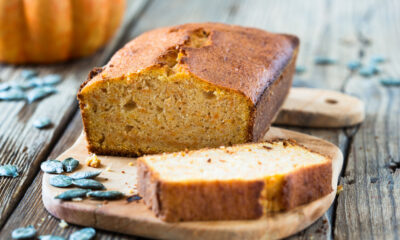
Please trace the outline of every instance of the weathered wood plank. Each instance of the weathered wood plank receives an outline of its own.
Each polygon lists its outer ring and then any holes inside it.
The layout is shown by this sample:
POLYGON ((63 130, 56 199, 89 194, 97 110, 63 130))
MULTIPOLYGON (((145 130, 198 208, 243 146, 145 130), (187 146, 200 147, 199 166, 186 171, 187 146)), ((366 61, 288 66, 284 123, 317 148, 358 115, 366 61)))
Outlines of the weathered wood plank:
POLYGON ((337 214, 335 223, 334 236, 338 239, 398 239, 400 235, 399 222, 400 213, 399 209, 400 201, 400 173, 399 169, 400 155, 400 105, 400 87, 384 87, 379 82, 380 76, 400 77, 400 60, 398 56, 400 48, 398 44, 400 40, 400 14, 398 10, 400 6, 399 1, 365 1, 365 5, 360 7, 359 43, 364 42, 361 49, 365 54, 361 59, 367 63, 372 55, 378 54, 389 58, 389 62, 381 64, 384 73, 378 76, 366 79, 356 74, 350 78, 345 88, 346 92, 358 95, 365 101, 367 118, 354 139, 342 182, 344 189, 338 198, 337 214), (365 45, 365 38, 370 39, 371 45, 365 45), (388 167, 391 161, 393 167, 388 167))
MULTIPOLYGON (((76 98, 76 93, 79 86, 85 79, 90 69, 96 65, 103 64, 115 47, 119 40, 122 36, 125 30, 121 30, 117 35, 113 41, 105 48, 97 53, 92 57, 63 64, 50 65, 46 66, 36 66, 28 67, 39 71, 41 74, 54 73, 61 74, 64 79, 57 87, 60 92, 40 101, 29 104, 21 101, 17 102, 0 102, 0 164, 13 164, 18 166, 21 171, 20 177, 12 179, 8 178, 0 178, 0 187, 0 227, 2 226, 31 183, 38 170, 40 162, 45 158, 77 109, 76 98), (39 130, 33 127, 32 123, 35 119, 44 116, 51 118, 54 127, 44 130, 39 130)), ((136 18, 146 4, 146 0, 130 2, 123 27, 122 29, 130 26, 130 22, 136 18)), ((0 79, 7 81, 15 81, 19 76, 20 70, 26 67, 16 67, 8 65, 0 65, 0 79)))
MULTIPOLYGON (((340 1, 337 5, 335 1, 308 1, 304 2, 294 1, 279 2, 275 1, 216 1, 189 1, 176 0, 174 1, 154 1, 137 22, 134 28, 127 32, 122 42, 125 42, 145 31, 162 26, 178 24, 187 22, 210 21, 226 22, 257 27, 277 32, 289 32, 298 35, 302 41, 299 59, 299 63, 307 66, 307 70, 304 74, 296 76, 296 82, 303 85, 340 90, 347 81, 350 73, 345 69, 345 62, 357 56, 358 48, 350 48, 346 45, 341 45, 338 40, 342 37, 350 37, 356 34, 354 25, 349 24, 354 16, 351 10, 356 1, 340 1), (338 58, 340 63, 332 66, 315 66, 313 62, 316 55, 322 55, 338 58)), ((11 217, 5 228, 9 232, 20 219, 20 215, 26 216, 26 224, 34 223, 36 214, 43 216, 47 215, 41 204, 39 193, 35 190, 40 190, 40 178, 36 178, 35 182, 29 190, 29 194, 36 204, 27 206, 24 199, 11 217), (37 211, 30 213, 25 209, 40 208, 40 214, 37 211)), ((333 208, 327 214, 308 229, 292 238, 298 239, 329 239, 331 235, 331 223, 333 208)), ((344 131, 339 129, 334 131, 322 129, 316 130, 292 129, 320 137, 337 144, 344 152, 348 145, 348 139, 344 131)), ((55 229, 53 233, 59 233, 56 220, 51 220, 43 230, 55 229)), ((99 239, 107 239, 115 235, 101 234, 99 239)), ((70 227, 69 231, 74 230, 70 227)))

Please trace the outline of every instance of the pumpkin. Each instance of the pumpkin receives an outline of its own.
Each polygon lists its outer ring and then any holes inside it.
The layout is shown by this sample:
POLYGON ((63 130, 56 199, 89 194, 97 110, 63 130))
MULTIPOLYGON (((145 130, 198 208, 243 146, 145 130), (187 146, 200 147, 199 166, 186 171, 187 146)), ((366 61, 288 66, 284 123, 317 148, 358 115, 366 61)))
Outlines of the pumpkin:
POLYGON ((125 7, 125 0, 0 0, 0 62, 17 64, 32 63, 51 63, 63 61, 73 58, 83 57, 91 54, 104 45, 112 36, 118 27, 122 19, 125 7))

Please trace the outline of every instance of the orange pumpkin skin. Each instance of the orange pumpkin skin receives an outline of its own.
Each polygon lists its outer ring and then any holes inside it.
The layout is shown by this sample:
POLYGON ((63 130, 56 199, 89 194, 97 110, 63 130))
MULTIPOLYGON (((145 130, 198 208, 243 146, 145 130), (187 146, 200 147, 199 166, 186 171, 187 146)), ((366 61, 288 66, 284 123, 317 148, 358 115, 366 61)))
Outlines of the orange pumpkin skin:
POLYGON ((16 64, 35 63, 51 63, 64 61, 73 58, 83 57, 93 53, 101 47, 110 39, 117 29, 122 19, 126 2, 125 0, 0 0, 0 62, 16 64))

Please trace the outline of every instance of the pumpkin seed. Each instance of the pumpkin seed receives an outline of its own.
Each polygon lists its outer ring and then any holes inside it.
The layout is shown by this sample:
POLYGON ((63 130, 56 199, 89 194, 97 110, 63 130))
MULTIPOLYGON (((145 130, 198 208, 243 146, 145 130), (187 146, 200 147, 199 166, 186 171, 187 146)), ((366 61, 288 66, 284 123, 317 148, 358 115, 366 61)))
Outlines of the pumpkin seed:
POLYGON ((51 86, 43 86, 45 87, 41 87, 44 91, 51 94, 54 93, 58 92, 58 91, 55 87, 51 86))
POLYGON ((4 83, 0 83, 0 91, 5 91, 11 88, 11 85, 9 83, 3 82, 4 83))
POLYGON ((295 78, 293 81, 293 82, 292 86, 295 87, 313 87, 312 85, 305 81, 298 79, 300 78, 295 78))
POLYGON ((19 176, 18 171, 18 170, 17 166, 11 165, 3 165, 5 166, 0 166, 0 176, 7 177, 12 177, 14 178, 19 176))
POLYGON ((75 180, 82 179, 89 179, 94 178, 101 174, 102 171, 80 171, 82 172, 77 172, 69 176, 71 177, 71 178, 75 180))
POLYGON ((29 103, 31 103, 35 101, 43 98, 56 92, 58 91, 53 87, 40 87, 35 89, 34 89, 28 92, 26 96, 27 99, 29 103))
POLYGON ((41 170, 47 173, 55 173, 59 174, 64 172, 63 168, 63 164, 58 160, 48 160, 44 162, 42 162, 41 166, 41 170))
POLYGON ((71 189, 73 190, 68 190, 56 196, 55 195, 55 199, 66 200, 71 200, 75 198, 81 198, 85 197, 89 190, 83 189, 71 189))
POLYGON ((380 79, 381 84, 387 86, 400 86, 400 79, 393 78, 387 77, 388 78, 384 78, 380 79))
POLYGON ((78 166, 79 165, 79 161, 71 157, 64 159, 62 163, 63 163, 64 168, 65 172, 69 172, 67 173, 74 171, 78 166))
POLYGON ((347 64, 347 66, 349 70, 353 70, 357 69, 361 66, 361 62, 357 60, 352 60, 354 61, 349 61, 347 64))
POLYGON ((22 88, 19 83, 13 83, 9 85, 11 86, 10 87, 9 91, 14 90, 20 91, 24 91, 25 89, 22 88))
POLYGON ((105 188, 105 186, 101 183, 95 180, 91 179, 78 179, 76 180, 72 180, 72 184, 73 184, 77 187, 86 189, 97 190, 104 190, 105 188))
POLYGON ((373 75, 373 69, 372 69, 368 67, 364 67, 359 70, 359 74, 365 77, 368 77, 373 75))
POLYGON ((29 239, 35 237, 36 233, 36 229, 32 226, 27 226, 29 227, 22 228, 18 228, 14 230, 13 230, 12 234, 12 238, 15 239, 29 239))
POLYGON ((26 90, 31 88, 35 87, 35 84, 31 82, 14 82, 10 84, 10 87, 14 89, 26 90))
POLYGON ((57 74, 50 74, 43 77, 43 84, 46 85, 54 85, 60 83, 62 79, 61 75, 57 74))
POLYGON ((373 65, 369 65, 365 66, 361 68, 360 67, 359 74, 365 77, 369 77, 380 72, 379 68, 377 66, 373 65))
POLYGON ((322 65, 326 65, 335 64, 337 61, 335 59, 323 56, 316 56, 314 60, 315 64, 322 65))
POLYGON ((39 236, 39 239, 42 240, 65 240, 65 238, 60 236, 47 235, 46 235, 39 236))
POLYGON ((38 75, 38 72, 34 70, 22 70, 21 73, 22 78, 26 79, 30 79, 38 75))
POLYGON ((69 238, 69 240, 89 240, 94 238, 96 234, 96 232, 94 228, 84 228, 80 230, 73 233, 69 238))
POLYGON ((374 65, 370 65, 370 66, 373 70, 373 73, 376 74, 380 73, 381 71, 381 70, 378 66, 374 65))
POLYGON ((130 196, 127 198, 127 202, 129 202, 129 203, 134 201, 138 201, 142 199, 142 197, 137 194, 130 196))
POLYGON ((297 67, 296 65, 295 72, 298 73, 302 73, 306 71, 306 70, 305 66, 298 65, 297 67))
POLYGON ((372 56, 370 60, 370 62, 375 64, 378 63, 382 63, 386 61, 387 59, 385 57, 378 55, 374 55, 376 56, 372 56))
POLYGON ((97 200, 110 200, 119 199, 123 197, 123 193, 122 193, 118 191, 92 191, 87 193, 87 196, 93 198, 97 200))
POLYGON ((54 186, 55 187, 68 187, 72 185, 72 179, 70 177, 63 175, 53 175, 55 176, 51 176, 49 180, 50 185, 54 186))
POLYGON ((21 89, 17 88, 12 88, 7 91, 4 91, 0 92, 0 100, 19 100, 24 99, 26 98, 26 94, 21 89))
POLYGON ((33 125, 35 127, 39 129, 42 129, 47 127, 51 125, 51 120, 49 118, 43 117, 45 118, 41 118, 34 120, 33 125))
POLYGON ((57 74, 52 74, 42 77, 35 77, 30 79, 29 82, 35 86, 39 87, 50 86, 58 84, 60 81, 61 83, 61 76, 57 74))
POLYGON ((44 82, 42 78, 38 77, 34 77, 28 80, 26 81, 28 81, 37 87, 41 87, 44 86, 44 82))

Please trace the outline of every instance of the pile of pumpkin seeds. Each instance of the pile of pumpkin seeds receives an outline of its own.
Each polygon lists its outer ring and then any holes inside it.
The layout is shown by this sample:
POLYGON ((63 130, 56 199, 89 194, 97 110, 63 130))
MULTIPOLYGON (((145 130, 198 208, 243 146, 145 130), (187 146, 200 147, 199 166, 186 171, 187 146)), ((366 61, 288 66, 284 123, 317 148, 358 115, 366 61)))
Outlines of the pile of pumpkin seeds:
POLYGON ((366 77, 370 77, 374 75, 379 74, 381 71, 379 67, 378 68, 378 64, 385 62, 387 60, 383 57, 381 56, 372 56, 366 64, 362 64, 359 60, 355 60, 348 62, 347 67, 352 71, 358 70, 358 72, 361 76, 366 77))
MULTIPOLYGON (((61 188, 76 187, 80 189, 74 189, 68 190, 54 197, 63 201, 80 200, 86 197, 89 197, 96 200, 113 200, 122 198, 124 194, 118 191, 101 191, 106 189, 104 185, 98 181, 93 179, 100 175, 102 171, 80 171, 67 176, 68 175, 51 175, 49 179, 49 184, 55 187, 61 188)), ((79 161, 73 158, 67 158, 62 161, 56 160, 47 160, 41 164, 41 170, 47 173, 52 174, 61 174, 65 172, 70 173, 74 171, 79 165, 79 161)))
POLYGON ((18 80, 11 82, 0 82, 0 100, 7 101, 24 100, 31 103, 37 100, 42 99, 48 96, 57 92, 55 86, 62 81, 61 75, 57 74, 50 74, 40 77, 39 76, 37 71, 33 70, 22 70, 20 77, 18 80))
MULTIPOLYGON (((383 72, 379 65, 383 63, 387 62, 387 58, 381 55, 374 55, 363 63, 358 59, 349 61, 346 65, 349 70, 353 72, 356 72, 363 77, 368 78, 382 73, 383 72)), ((379 78, 379 80, 382 85, 387 86, 400 86, 400 78, 384 75, 379 78)), ((319 55, 314 58, 314 63, 317 65, 330 65, 338 63, 337 60, 328 56, 323 56, 319 55)), ((351 37, 347 37, 340 40, 342 44, 350 46, 355 44, 357 40, 351 37)), ((303 66, 298 64, 296 67, 296 74, 303 74, 307 69, 303 66)), ((363 39, 362 43, 369 45, 373 42, 369 39, 363 39)), ((364 52, 362 50, 359 55, 360 57, 364 56, 364 52)), ((301 82, 300 80, 295 82, 301 82)))
MULTIPOLYGON (((347 66, 349 70, 353 71, 357 70, 360 75, 364 77, 372 77, 372 76, 380 74, 382 71, 379 67, 378 65, 383 63, 387 61, 388 60, 384 57, 379 55, 374 55, 376 56, 373 56, 368 60, 366 64, 362 64, 360 61, 356 60, 348 62, 347 66)), ((381 77, 379 81, 382 85, 389 86, 400 86, 400 79, 386 76, 387 77, 381 77)))
MULTIPOLYGON (((18 228, 13 231, 11 235, 13 239, 34 239, 37 233, 36 229, 32 226, 27 226, 29 227, 18 228)), ((71 234, 69 238, 69 240, 89 240, 94 238, 96 234, 96 232, 94 228, 87 227, 89 228, 84 228, 71 234)), ((65 238, 60 236, 48 235, 42 235, 38 237, 38 239, 43 240, 65 240, 65 238)))
MULTIPOLYGON (((387 59, 380 55, 374 55, 364 64, 359 60, 353 60, 349 61, 346 65, 349 70, 353 72, 358 72, 362 76, 368 78, 382 73, 382 71, 378 65, 383 63, 387 61, 387 59)), ((385 86, 400 86, 400 78, 396 78, 388 76, 384 76, 379 79, 380 83, 385 86)), ((337 60, 329 57, 323 56, 316 56, 314 59, 314 63, 317 65, 329 65, 336 64, 337 60)), ((296 65, 296 74, 301 74, 305 72, 306 68, 301 65, 296 65)))

